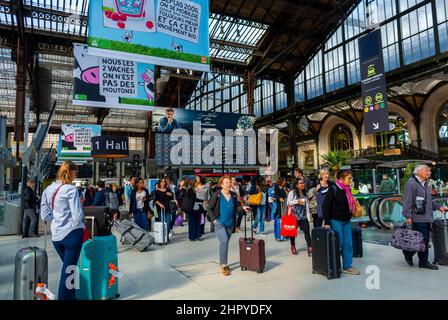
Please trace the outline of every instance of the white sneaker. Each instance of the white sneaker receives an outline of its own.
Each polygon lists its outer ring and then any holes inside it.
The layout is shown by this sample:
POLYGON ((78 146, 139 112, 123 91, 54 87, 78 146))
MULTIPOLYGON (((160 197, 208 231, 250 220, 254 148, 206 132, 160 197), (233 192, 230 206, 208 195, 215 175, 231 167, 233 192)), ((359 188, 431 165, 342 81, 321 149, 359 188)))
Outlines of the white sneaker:
POLYGON ((169 238, 172 238, 173 237, 173 233, 171 230, 169 233, 169 238))

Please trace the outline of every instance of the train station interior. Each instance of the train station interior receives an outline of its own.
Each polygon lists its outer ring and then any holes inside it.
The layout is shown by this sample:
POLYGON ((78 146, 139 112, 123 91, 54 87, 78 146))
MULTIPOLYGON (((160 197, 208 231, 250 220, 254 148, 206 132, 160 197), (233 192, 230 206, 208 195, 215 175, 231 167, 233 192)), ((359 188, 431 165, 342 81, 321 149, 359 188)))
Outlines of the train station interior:
MULTIPOLYGON (((424 164, 432 173, 423 185, 432 195, 425 203, 434 203, 433 221, 444 221, 444 208, 448 209, 448 0, 60 0, 0 0, 0 300, 26 299, 18 293, 18 260, 20 249, 31 247, 44 248, 48 258, 45 287, 61 297, 61 254, 55 247, 57 222, 43 221, 44 201, 56 215, 55 199, 47 195, 67 161, 76 166, 76 177, 69 181, 80 192, 75 198, 83 212, 108 205, 95 205, 97 191, 118 194, 117 216, 108 221, 117 251, 114 262, 107 265, 109 289, 115 285, 118 293, 113 298, 123 300, 396 300, 448 300, 448 258, 435 271, 424 269, 407 265, 402 253, 393 246, 393 235, 407 223, 407 187, 424 164), (299 226, 293 254, 289 240, 277 241, 276 212, 281 220, 289 211, 287 204, 276 210, 276 187, 284 180, 286 193, 296 188, 298 167, 307 184, 307 211, 325 170, 331 182, 337 181, 337 173, 348 169, 353 179, 348 188, 360 213, 349 218, 350 227, 362 230, 363 254, 353 257, 353 267, 361 272, 357 277, 343 272, 338 280, 314 273, 314 258, 319 252, 307 242, 305 232, 299 226), (137 196, 137 211, 132 212, 134 188, 132 177, 141 178, 146 191, 156 196, 163 180, 179 196, 182 183, 195 182, 212 190, 220 190, 223 175, 235 178, 240 198, 236 204, 253 209, 240 219, 228 242, 228 265, 232 276, 223 276, 220 249, 222 243, 210 214, 211 208, 203 208, 200 239, 191 237, 193 218, 177 199, 169 222, 159 222, 161 211, 156 197, 149 203, 151 213, 144 217, 149 237, 154 237, 156 223, 167 223, 168 243, 154 243, 140 253, 133 244, 125 243, 117 225, 127 218, 142 227, 135 217, 143 209, 137 196), (258 140, 246 143, 227 146, 227 135, 210 154, 220 161, 207 162, 204 135, 180 151, 175 143, 184 135, 194 135, 199 123, 199 137, 210 128, 218 133, 254 130, 258 140), (243 238, 255 228, 255 238, 264 241, 265 266, 256 272, 244 269, 239 238, 243 238), (264 205, 250 205, 251 185, 262 180, 264 205), (29 210, 38 217, 34 231, 27 231, 29 210), (35 200, 31 210, 24 195, 30 184, 35 200), (269 164, 262 159, 264 141, 269 144, 269 164), (271 133, 268 140, 260 141, 260 133, 271 133), (173 139, 173 128, 184 131, 173 139)), ((430 236, 428 262, 437 262, 435 236, 430 236)), ((311 233, 319 227, 309 218, 311 233)), ((445 253, 448 257, 448 237, 445 233, 445 253)))

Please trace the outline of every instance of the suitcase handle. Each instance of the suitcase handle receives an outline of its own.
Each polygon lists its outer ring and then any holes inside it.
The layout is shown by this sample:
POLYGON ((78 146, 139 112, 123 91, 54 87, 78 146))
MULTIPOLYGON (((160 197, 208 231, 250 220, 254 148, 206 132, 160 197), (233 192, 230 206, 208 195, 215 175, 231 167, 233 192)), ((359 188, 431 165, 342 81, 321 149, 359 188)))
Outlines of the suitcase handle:
POLYGON ((252 207, 249 212, 249 213, 246 212, 246 215, 249 214, 251 215, 250 218, 251 226, 251 237, 249 240, 247 237, 247 219, 248 218, 244 217, 245 225, 244 230, 245 228, 245 238, 244 236, 245 241, 248 241, 248 239, 251 243, 254 239, 253 235, 252 218, 252 214, 253 214, 252 207))

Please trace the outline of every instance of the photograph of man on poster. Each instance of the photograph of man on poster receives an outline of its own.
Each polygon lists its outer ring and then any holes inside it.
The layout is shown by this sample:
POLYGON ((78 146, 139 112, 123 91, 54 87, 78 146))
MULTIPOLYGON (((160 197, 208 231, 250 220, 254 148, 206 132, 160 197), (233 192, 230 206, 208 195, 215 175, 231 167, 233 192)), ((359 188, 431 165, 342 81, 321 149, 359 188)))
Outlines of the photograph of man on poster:
POLYGON ((167 108, 165 111, 166 116, 160 119, 158 132, 163 133, 170 133, 175 129, 180 129, 181 127, 179 123, 174 117, 174 109, 172 108, 167 108))

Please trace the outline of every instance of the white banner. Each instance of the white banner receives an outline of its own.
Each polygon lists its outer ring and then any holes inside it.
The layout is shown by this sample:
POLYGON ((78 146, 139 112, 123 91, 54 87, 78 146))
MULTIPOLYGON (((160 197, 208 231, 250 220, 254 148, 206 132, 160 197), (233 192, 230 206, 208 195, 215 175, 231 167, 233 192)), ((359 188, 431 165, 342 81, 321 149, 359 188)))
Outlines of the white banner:
POLYGON ((171 36, 189 41, 194 43, 198 43, 199 39, 200 22, 201 14, 201 7, 199 4, 185 0, 179 0, 175 1, 169 0, 159 0, 157 8, 157 31, 171 36))
POLYGON ((100 94, 104 96, 133 97, 137 97, 137 90, 138 86, 137 75, 137 62, 108 58, 101 58, 100 65, 100 94))

